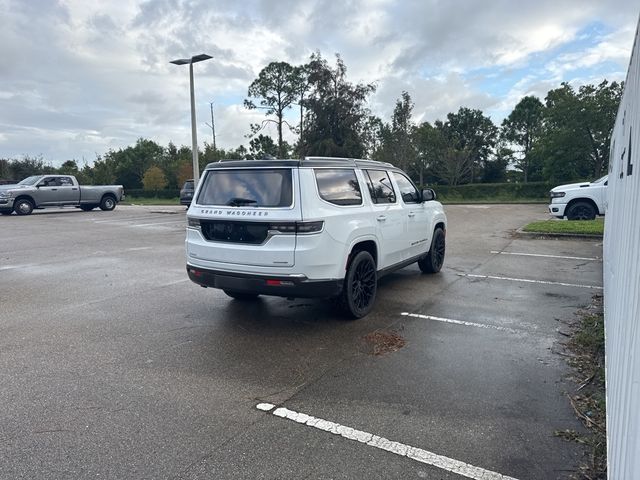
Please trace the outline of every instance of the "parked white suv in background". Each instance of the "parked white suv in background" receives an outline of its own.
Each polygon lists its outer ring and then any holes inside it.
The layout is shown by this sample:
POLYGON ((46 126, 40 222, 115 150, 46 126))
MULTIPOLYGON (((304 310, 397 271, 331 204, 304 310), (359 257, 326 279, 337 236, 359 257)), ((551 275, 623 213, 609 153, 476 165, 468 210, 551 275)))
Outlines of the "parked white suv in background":
POLYGON ((186 252, 187 270, 190 279, 201 286, 219 288, 234 299, 250 299, 262 294, 286 297, 336 297, 349 315, 358 319, 369 313, 374 304, 378 279, 383 275, 417 261, 422 272, 440 272, 445 256, 446 216, 432 189, 419 191, 406 174, 391 164, 366 160, 314 157, 300 160, 223 161, 209 164, 202 176, 187 214, 186 252))
POLYGON ((550 198, 549 213, 559 218, 566 216, 568 220, 592 220, 598 215, 605 215, 606 194, 608 182, 608 174, 592 182, 586 182, 563 185, 554 188, 549 192, 550 198))

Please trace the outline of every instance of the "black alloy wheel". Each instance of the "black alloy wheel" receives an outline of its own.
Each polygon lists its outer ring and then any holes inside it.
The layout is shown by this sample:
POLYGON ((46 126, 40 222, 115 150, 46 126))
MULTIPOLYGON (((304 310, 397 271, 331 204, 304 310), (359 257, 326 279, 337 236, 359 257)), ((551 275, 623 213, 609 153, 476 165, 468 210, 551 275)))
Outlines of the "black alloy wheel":
POLYGON ((446 251, 445 233, 442 229, 438 227, 434 231, 431 247, 428 253, 418 261, 418 265, 422 272, 427 273, 436 273, 440 271, 444 263, 446 251))
POLYGON ((596 212, 594 208, 590 203, 584 202, 577 202, 572 204, 567 213, 567 220, 593 220, 596 216, 596 212))
POLYGON ((368 314, 374 306, 377 289, 377 275, 375 261, 369 252, 365 251, 359 251, 353 258, 347 271, 343 288, 343 296, 342 303, 347 314, 354 318, 361 318, 368 314))

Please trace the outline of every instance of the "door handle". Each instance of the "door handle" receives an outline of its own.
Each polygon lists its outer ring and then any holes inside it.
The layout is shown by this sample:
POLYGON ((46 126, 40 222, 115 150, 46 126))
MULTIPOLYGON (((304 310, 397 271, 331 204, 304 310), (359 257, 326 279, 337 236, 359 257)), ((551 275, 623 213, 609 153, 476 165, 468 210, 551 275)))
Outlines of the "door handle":
POLYGON ((409 212, 408 215, 408 217, 413 218, 411 217, 415 217, 415 213, 413 212, 409 212))
POLYGON ((79 189, 75 187, 73 187, 73 188, 71 189, 75 191, 79 189))
POLYGON ((377 220, 381 222, 386 221, 386 215, 381 215, 377 217, 377 220))
POLYGON ((57 188, 52 188, 51 191, 57 191, 57 188))

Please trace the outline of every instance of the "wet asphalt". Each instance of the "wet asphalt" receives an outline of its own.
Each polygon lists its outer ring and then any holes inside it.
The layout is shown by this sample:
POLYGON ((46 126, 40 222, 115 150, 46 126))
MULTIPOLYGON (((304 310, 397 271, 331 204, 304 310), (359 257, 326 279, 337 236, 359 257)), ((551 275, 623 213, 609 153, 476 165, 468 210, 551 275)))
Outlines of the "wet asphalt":
POLYGON ((347 426, 493 472, 522 480, 564 478, 584 459, 582 447, 554 436, 555 430, 582 430, 564 393, 575 390, 562 350, 567 326, 579 309, 587 306, 602 284, 601 241, 524 238, 513 232, 532 220, 548 218, 543 205, 446 206, 449 222, 445 267, 439 275, 423 275, 414 264, 381 280, 375 310, 363 320, 346 321, 325 301, 264 298, 246 304, 229 298, 220 291, 200 288, 187 279, 184 264, 184 208, 120 206, 114 211, 47 210, 28 217, 0 217, 0 479, 98 478, 173 479, 235 478, 262 479, 463 479, 448 462, 443 469, 255 409, 264 402, 347 426), (364 336, 373 332, 394 332, 406 342, 398 350, 376 356, 364 336))

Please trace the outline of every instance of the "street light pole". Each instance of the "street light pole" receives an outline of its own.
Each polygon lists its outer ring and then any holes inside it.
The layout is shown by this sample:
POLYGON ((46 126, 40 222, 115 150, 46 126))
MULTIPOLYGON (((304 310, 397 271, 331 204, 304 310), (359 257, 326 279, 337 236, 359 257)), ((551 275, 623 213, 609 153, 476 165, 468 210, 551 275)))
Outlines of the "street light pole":
POLYGON ((194 78, 193 73, 193 64, 205 60, 211 59, 212 57, 206 54, 200 54, 187 59, 179 59, 171 61, 172 64, 180 65, 189 64, 190 86, 191 121, 192 137, 192 147, 193 173, 194 185, 197 185, 199 178, 198 147, 197 140, 196 115, 195 110, 194 78))

